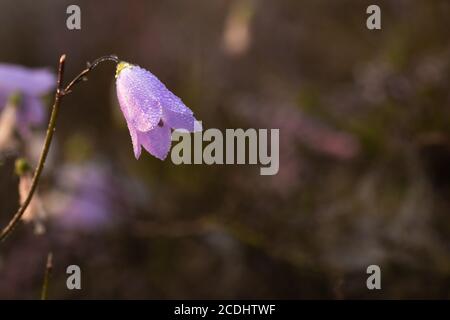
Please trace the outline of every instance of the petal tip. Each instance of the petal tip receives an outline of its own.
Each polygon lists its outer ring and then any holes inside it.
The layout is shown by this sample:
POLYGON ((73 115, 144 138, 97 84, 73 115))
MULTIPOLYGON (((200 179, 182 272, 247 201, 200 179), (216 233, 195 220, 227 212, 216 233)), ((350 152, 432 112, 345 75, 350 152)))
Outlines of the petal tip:
POLYGON ((195 120, 194 123, 194 128, 193 132, 199 132, 203 131, 203 128, 202 121, 195 120))

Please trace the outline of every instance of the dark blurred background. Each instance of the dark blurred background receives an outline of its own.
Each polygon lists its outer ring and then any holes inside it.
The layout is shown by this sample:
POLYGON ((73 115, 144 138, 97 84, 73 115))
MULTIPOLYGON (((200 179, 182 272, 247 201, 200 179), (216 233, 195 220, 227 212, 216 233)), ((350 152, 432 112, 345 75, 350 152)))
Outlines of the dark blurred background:
MULTIPOLYGON (((113 53, 154 73, 195 112, 205 128, 280 128, 280 171, 274 176, 259 176, 259 165, 175 165, 144 153, 138 161, 134 159, 130 138, 115 95, 113 64, 102 64, 63 102, 49 162, 38 192, 48 217, 45 234, 36 235, 32 224, 23 224, 0 247, 0 298, 39 298, 47 253, 52 250, 55 262, 49 289, 49 299, 150 298, 450 298, 450 22, 450 3, 446 0, 405 0, 375 1, 382 9, 382 31, 369 31, 366 27, 366 9, 373 1, 276 0, 55 1, 0 1, 0 61, 28 66, 56 68, 60 54, 67 53, 66 82, 98 56, 113 53), (82 269, 82 291, 66 289, 66 268, 75 263, 82 269), (66 7, 72 3, 81 7, 81 31, 66 29, 66 7), (382 290, 368 291, 366 268, 373 263, 381 267, 382 290)), ((13 172, 15 156, 3 156, 0 177, 0 222, 3 227, 18 206, 17 179, 13 172)), ((28 141, 27 147, 40 150, 42 140, 28 141)), ((35 136, 43 135, 45 123, 35 136)))

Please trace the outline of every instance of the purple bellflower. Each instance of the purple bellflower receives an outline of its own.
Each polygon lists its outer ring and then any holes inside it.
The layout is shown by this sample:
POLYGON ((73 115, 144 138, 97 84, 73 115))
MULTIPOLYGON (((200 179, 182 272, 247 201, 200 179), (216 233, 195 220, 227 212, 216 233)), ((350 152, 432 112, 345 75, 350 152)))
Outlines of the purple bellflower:
POLYGON ((16 124, 18 132, 25 137, 29 136, 29 130, 31 126, 42 124, 45 119, 45 113, 41 97, 55 87, 56 77, 53 73, 45 69, 31 69, 20 66, 9 64, 0 64, 0 112, 4 109, 9 99, 14 95, 19 95, 17 106, 16 124))
POLYGON ((140 157, 142 146, 151 154, 159 159, 164 160, 168 154, 171 144, 171 129, 182 129, 192 132, 202 129, 196 127, 196 121, 192 112, 179 98, 166 88, 164 84, 155 76, 150 72, 138 66, 121 61, 117 66, 116 75, 116 82, 117 94, 120 106, 128 127, 132 141, 134 153, 137 160, 140 157))

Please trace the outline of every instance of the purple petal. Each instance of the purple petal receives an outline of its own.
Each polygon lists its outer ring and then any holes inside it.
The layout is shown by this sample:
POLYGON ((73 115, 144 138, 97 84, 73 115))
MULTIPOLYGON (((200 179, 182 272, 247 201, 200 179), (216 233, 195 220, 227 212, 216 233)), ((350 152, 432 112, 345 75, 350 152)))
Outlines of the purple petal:
POLYGON ((54 88, 56 84, 56 76, 51 72, 46 69, 32 69, 10 64, 0 64, 0 91, 6 92, 9 95, 15 91, 19 91, 25 94, 37 96, 42 95, 54 88))
POLYGON ((192 132, 194 131, 194 127, 195 119, 192 113, 191 114, 185 113, 178 113, 168 109, 163 109, 163 118, 169 127, 170 127, 174 129, 184 129, 190 131, 188 132, 192 132))
MULTIPOLYGON (((138 66, 130 65, 127 67, 123 67, 119 72, 118 80, 125 74, 125 77, 139 78, 139 85, 135 85, 138 87, 152 97, 152 98, 157 100, 162 109, 162 114, 169 126, 176 129, 179 128, 183 128, 190 131, 193 131, 194 125, 194 120, 193 113, 179 98, 166 88, 166 86, 155 76, 150 72, 138 66)), ((147 131, 149 130, 137 127, 138 131, 147 131)))
POLYGON ((141 152, 141 144, 151 154, 162 160, 165 159, 170 149, 171 128, 178 129, 184 129, 191 132, 196 131, 195 120, 193 113, 178 97, 168 90, 162 82, 150 72, 140 67, 125 62, 121 62, 117 65, 116 74, 116 79, 117 93, 121 109, 126 119, 132 140, 135 157, 138 158, 141 152), (158 125, 162 122, 162 126, 158 125))
POLYGON ((118 99, 122 111, 126 119, 131 122, 132 126, 137 130, 143 132, 151 130, 157 126, 162 116, 162 110, 157 97, 151 88, 153 87, 152 78, 148 76, 149 73, 138 67, 130 66, 122 69, 119 73, 116 82, 118 99))
POLYGON ((149 75, 147 76, 152 78, 152 88, 157 96, 162 107, 163 115, 164 119, 171 128, 178 129, 185 129, 191 132, 194 131, 194 125, 195 119, 191 110, 183 103, 181 99, 168 90, 163 83, 152 74, 144 69, 149 75))
POLYGON ((156 126, 153 130, 146 132, 137 132, 138 136, 138 140, 141 145, 152 155, 160 159, 161 161, 165 159, 170 149, 171 143, 171 132, 169 127, 165 124, 162 126, 156 126))
POLYGON ((137 158, 138 160, 141 154, 141 144, 139 143, 138 136, 137 132, 129 121, 126 121, 130 134, 133 146, 133 149, 136 160, 137 158))
POLYGON ((163 87, 163 89, 161 89, 159 93, 159 97, 161 104, 165 110, 168 110, 175 113, 186 114, 193 114, 192 110, 189 109, 182 101, 182 100, 170 91, 160 82, 163 87))

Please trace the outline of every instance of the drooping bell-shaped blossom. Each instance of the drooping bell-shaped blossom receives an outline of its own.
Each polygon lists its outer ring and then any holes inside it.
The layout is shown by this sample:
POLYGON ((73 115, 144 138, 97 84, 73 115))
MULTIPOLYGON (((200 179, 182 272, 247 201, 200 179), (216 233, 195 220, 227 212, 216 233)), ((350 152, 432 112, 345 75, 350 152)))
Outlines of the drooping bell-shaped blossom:
POLYGON ((124 115, 129 130, 133 145, 134 155, 138 159, 141 153, 142 146, 152 155, 162 160, 165 159, 169 151, 171 143, 171 129, 183 129, 190 132, 202 130, 196 127, 196 121, 192 112, 179 98, 166 88, 164 84, 155 76, 150 72, 138 66, 130 64, 126 62, 121 62, 117 65, 116 76, 116 82, 117 94, 121 110, 124 115))
POLYGON ((42 124, 45 119, 45 114, 42 97, 44 95, 54 88, 56 83, 56 77, 53 73, 46 69, 32 69, 10 64, 0 64, 0 112, 6 105, 8 100, 13 95, 20 95, 17 107, 16 127, 19 133, 28 138, 30 127, 42 124))

